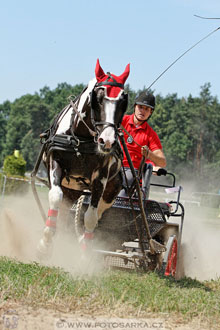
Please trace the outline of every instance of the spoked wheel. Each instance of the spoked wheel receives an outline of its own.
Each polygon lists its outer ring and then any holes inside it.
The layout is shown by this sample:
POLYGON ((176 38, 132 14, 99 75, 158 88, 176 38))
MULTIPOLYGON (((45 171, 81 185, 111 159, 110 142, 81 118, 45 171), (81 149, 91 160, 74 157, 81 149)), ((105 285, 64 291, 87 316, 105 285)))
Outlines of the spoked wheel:
POLYGON ((163 275, 168 276, 172 276, 174 277, 176 273, 177 263, 178 248, 178 244, 176 236, 177 235, 173 235, 169 237, 166 247, 167 249, 164 256, 162 267, 162 271, 163 275))

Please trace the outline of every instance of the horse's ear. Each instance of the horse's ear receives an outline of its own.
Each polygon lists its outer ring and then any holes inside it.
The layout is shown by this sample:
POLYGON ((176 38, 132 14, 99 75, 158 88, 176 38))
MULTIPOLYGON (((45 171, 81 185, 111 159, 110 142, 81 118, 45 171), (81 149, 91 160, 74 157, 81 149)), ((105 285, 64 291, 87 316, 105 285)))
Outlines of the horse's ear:
POLYGON ((125 71, 117 78, 120 78, 121 79, 124 84, 126 80, 127 79, 130 72, 130 64, 128 64, 125 69, 125 71))
POLYGON ((100 65, 99 60, 98 58, 97 61, 95 71, 96 78, 99 83, 103 78, 105 78, 105 74, 103 70, 100 65))

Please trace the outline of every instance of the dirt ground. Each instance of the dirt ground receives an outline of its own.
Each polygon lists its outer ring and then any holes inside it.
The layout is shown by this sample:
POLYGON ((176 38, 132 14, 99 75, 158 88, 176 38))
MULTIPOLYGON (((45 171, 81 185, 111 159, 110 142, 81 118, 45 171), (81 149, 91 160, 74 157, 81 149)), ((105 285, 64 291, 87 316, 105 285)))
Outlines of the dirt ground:
MULTIPOLYGON (((83 312, 78 314, 51 309, 41 308, 37 309, 20 304, 11 302, 12 303, 2 303, 0 306, 0 329, 35 330, 82 329, 100 330, 103 329, 125 329, 123 330, 134 329, 139 330, 146 329, 150 329, 191 330, 206 330, 210 329, 208 325, 203 323, 196 319, 189 323, 185 324, 179 319, 171 319, 163 315, 161 317, 151 316, 148 318, 121 318, 112 316, 102 315, 95 316, 93 315, 85 315, 83 312)), ((216 326, 216 330, 220 328, 216 326)))

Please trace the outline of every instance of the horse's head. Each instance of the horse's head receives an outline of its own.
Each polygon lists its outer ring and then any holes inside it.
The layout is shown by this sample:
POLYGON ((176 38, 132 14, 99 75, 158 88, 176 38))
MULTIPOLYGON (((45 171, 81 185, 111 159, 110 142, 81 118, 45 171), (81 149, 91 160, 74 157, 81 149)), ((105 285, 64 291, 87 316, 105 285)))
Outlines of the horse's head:
POLYGON ((99 59, 97 61, 95 72, 97 82, 93 90, 91 95, 91 99, 92 121, 98 135, 97 141, 99 151, 103 153, 110 153, 113 149, 116 143, 117 137, 117 130, 121 123, 122 119, 127 107, 128 101, 128 95, 124 91, 124 84, 129 74, 130 70, 129 63, 126 67, 124 72, 120 76, 116 76, 110 73, 105 74, 99 63, 99 59))

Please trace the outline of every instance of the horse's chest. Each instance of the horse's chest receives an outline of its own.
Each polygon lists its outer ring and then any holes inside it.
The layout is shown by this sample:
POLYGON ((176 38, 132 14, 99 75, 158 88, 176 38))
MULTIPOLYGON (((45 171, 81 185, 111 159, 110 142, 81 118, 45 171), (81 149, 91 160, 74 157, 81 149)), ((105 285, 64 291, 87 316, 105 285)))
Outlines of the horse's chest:
POLYGON ((61 185, 67 188, 77 190, 81 190, 88 189, 94 176, 94 172, 101 171, 108 167, 108 163, 103 161, 103 157, 97 154, 91 154, 76 156, 75 154, 67 153, 56 153, 55 157, 59 164, 62 170, 63 176, 62 180, 61 185))

